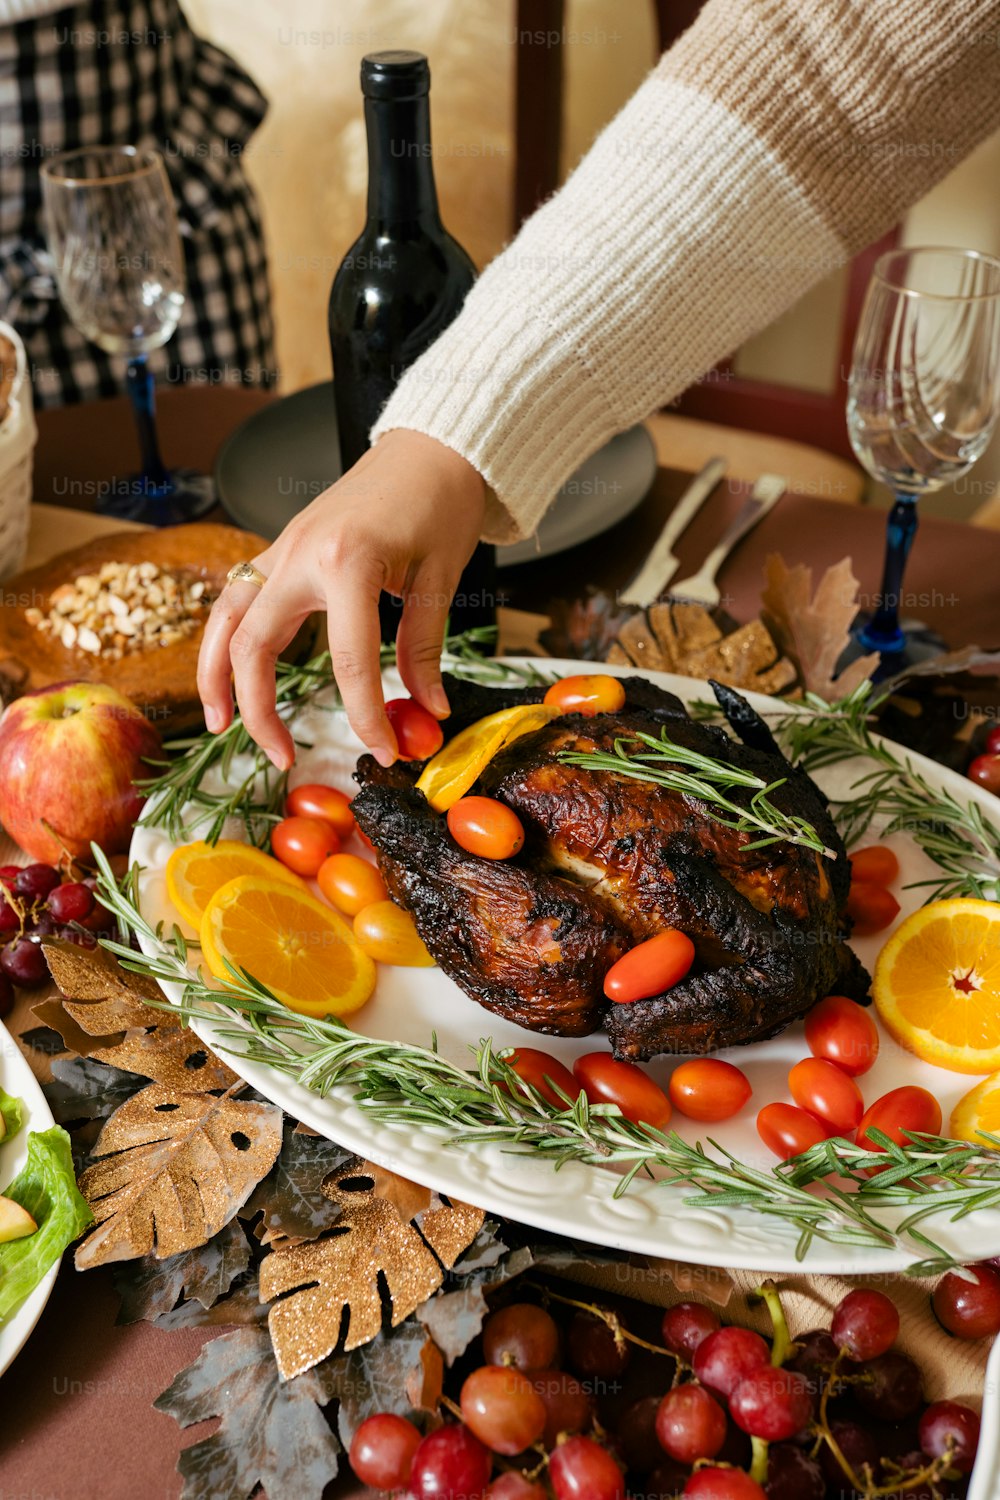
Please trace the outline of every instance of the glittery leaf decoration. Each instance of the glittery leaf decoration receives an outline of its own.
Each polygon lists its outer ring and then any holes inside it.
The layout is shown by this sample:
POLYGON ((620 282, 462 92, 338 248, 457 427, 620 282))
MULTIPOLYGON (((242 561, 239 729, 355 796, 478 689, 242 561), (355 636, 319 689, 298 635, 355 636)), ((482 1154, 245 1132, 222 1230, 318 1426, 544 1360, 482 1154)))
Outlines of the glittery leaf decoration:
POLYGON ((323 1182, 331 1175, 357 1159, 352 1154, 324 1138, 297 1130, 292 1119, 285 1117, 281 1151, 272 1171, 256 1188, 240 1213, 247 1220, 262 1212, 264 1228, 272 1235, 312 1239, 333 1225, 339 1214, 339 1208, 322 1190, 323 1182))
POLYGON ((205 1313, 229 1292, 234 1281, 248 1269, 250 1262, 250 1246, 238 1221, 234 1219, 206 1244, 163 1260, 150 1257, 115 1268, 114 1280, 121 1302, 117 1324, 127 1324, 141 1319, 156 1321, 172 1312, 185 1298, 183 1305, 192 1302, 205 1313))
POLYGON ((81 1270, 106 1262, 154 1254, 159 1260, 202 1245, 228 1223, 275 1161, 281 1144, 281 1111, 276 1106, 210 1094, 177 1091, 154 1083, 127 1100, 104 1126, 92 1154, 97 1159, 79 1178, 79 1187, 91 1205, 99 1225, 76 1251, 76 1265, 81 1270))

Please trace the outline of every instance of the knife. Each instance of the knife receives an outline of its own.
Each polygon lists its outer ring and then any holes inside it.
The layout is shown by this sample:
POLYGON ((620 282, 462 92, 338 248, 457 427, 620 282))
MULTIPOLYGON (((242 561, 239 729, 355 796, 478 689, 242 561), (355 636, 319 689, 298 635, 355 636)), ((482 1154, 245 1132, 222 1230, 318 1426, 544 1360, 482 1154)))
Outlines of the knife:
POLYGON ((646 560, 623 591, 619 595, 619 601, 624 604, 645 607, 653 603, 670 582, 679 566, 679 559, 674 555, 673 546, 725 474, 727 462, 718 456, 709 460, 691 482, 671 513, 646 560))

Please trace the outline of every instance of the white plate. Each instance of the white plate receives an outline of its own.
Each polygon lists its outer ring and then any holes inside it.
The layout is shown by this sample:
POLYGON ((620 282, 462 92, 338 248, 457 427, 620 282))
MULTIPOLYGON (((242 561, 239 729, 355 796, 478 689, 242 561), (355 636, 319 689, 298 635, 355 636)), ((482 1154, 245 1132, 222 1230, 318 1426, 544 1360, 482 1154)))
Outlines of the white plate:
MULTIPOLYGON (((6 1187, 27 1162, 27 1139, 30 1131, 43 1131, 56 1124, 44 1096, 16 1042, 0 1022, 0 1083, 7 1093, 21 1099, 24 1107, 24 1121, 20 1130, 9 1142, 0 1143, 0 1190, 6 1187)), ((58 1261, 46 1274, 20 1306, 4 1321, 0 1321, 0 1376, 7 1369, 30 1335, 52 1291, 59 1269, 58 1261)))
MULTIPOLYGON (((493 1145, 449 1148, 436 1130, 373 1120, 342 1085, 323 1098, 261 1063, 229 1059, 250 1085, 318 1132, 410 1178, 504 1216, 588 1242, 705 1264, 783 1271, 799 1270, 792 1228, 745 1211, 686 1206, 683 1189, 637 1179, 621 1199, 612 1198, 616 1178, 606 1169, 573 1162, 556 1171, 548 1160, 513 1155, 493 1145)), ((576 1056, 605 1045, 602 1032, 575 1041, 530 1033, 480 1007, 437 969, 381 968, 375 995, 357 1018, 358 1029, 376 1037, 426 1045, 436 1030, 441 1051, 457 1062, 469 1062, 469 1046, 490 1035, 497 1045, 535 1043, 571 1064, 576 1056)), ((745 1161, 766 1168, 774 1163, 755 1132, 755 1111, 767 1100, 787 1098, 787 1072, 807 1051, 799 1022, 774 1039, 719 1054, 741 1065, 755 1090, 750 1104, 735 1118, 709 1129, 675 1116, 677 1131, 690 1141, 710 1135, 745 1161)), ((297 734, 314 748, 301 753, 293 780, 327 782, 352 791, 350 775, 360 748, 342 713, 316 702, 298 719, 297 734)), ((940 1099, 946 1122, 955 1103, 977 1080, 917 1061, 883 1034, 879 1060, 860 1082, 867 1102, 904 1082, 924 1084, 940 1099)), ((177 920, 165 893, 164 867, 172 845, 160 829, 137 828, 130 855, 144 867, 140 894, 144 915, 152 923, 177 920)), ((806 1264, 812 1271, 851 1274, 902 1269, 913 1257, 899 1250, 831 1245, 814 1239, 806 1264)), ((1000 1210, 965 1218, 957 1226, 936 1223, 927 1230, 958 1259, 971 1260, 1000 1252, 1000 1210)), ((926 759, 911 756, 929 781, 982 804, 985 815, 996 817, 996 804, 990 795, 926 759)), ((901 859, 901 884, 931 875, 935 868, 905 836, 889 840, 901 859)), ((705 682, 650 672, 649 678, 689 701, 710 694, 705 682)), ((829 793, 846 789, 848 770, 836 767, 816 778, 829 793)), ((883 938, 859 939, 856 950, 870 969, 883 938)), ((650 1073, 664 1083, 677 1059, 658 1058, 647 1065, 650 1073)), ((222 1048, 212 1023, 199 1022, 195 1030, 210 1046, 222 1048)), ((905 914, 919 904, 920 893, 897 891, 905 914)), ((760 710, 788 709, 760 695, 747 695, 760 710)), ((401 682, 393 672, 385 674, 387 696, 400 694, 401 682)), ((545 662, 555 673, 579 670, 579 662, 545 662)), ((245 777, 251 767, 233 762, 232 777, 245 777)))
POLYGON ((1000 1338, 993 1345, 987 1366, 982 1405, 982 1425, 976 1462, 967 1494, 966 1500, 996 1500, 1000 1493, 1000 1397, 1000 1338))

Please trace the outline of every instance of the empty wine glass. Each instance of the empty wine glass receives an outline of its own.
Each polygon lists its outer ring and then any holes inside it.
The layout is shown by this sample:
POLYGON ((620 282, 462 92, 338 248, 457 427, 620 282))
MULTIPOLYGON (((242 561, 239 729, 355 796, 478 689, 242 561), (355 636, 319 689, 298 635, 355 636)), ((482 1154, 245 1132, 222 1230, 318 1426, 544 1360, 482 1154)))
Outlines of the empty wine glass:
POLYGON ((147 354, 167 342, 177 327, 185 299, 184 261, 173 198, 162 158, 157 152, 126 146, 85 148, 61 154, 44 165, 41 174, 48 246, 54 260, 61 301, 78 330, 109 353, 128 355, 127 385, 138 432, 143 472, 126 483, 126 493, 106 497, 98 508, 104 513, 160 526, 191 519, 207 511, 216 500, 212 478, 184 469, 167 470, 161 458, 156 434, 154 380, 147 354))
POLYGON ((894 250, 878 259, 868 288, 855 341, 847 405, 848 430, 852 447, 868 473, 891 486, 896 498, 888 519, 887 547, 881 588, 874 614, 860 622, 855 635, 862 648, 883 653, 882 672, 894 671, 937 648, 914 629, 904 630, 898 621, 904 570, 917 527, 918 496, 945 486, 966 473, 986 449, 1000 412, 1000 261, 974 251, 934 247, 894 250))

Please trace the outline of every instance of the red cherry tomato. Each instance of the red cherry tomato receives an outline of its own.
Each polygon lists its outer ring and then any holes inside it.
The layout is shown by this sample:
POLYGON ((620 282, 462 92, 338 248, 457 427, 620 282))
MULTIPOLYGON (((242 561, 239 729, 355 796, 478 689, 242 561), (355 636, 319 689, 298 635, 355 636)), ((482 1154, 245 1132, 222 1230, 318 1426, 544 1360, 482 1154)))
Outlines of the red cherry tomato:
POLYGON ((688 1118, 709 1122, 724 1120, 737 1113, 750 1098, 752 1091, 746 1075, 737 1067, 723 1060, 714 1058, 697 1058, 682 1063, 673 1073, 669 1082, 669 1097, 674 1107, 688 1118))
POLYGON ((794 1065, 789 1074, 789 1088, 796 1103, 838 1134, 848 1134, 856 1129, 864 1112, 864 1100, 855 1081, 830 1061, 815 1057, 809 1057, 794 1065))
POLYGON ((634 1123, 645 1123, 659 1129, 666 1128, 672 1113, 670 1101, 666 1093, 636 1064, 615 1059, 609 1053, 593 1052, 578 1058, 573 1067, 573 1073, 592 1104, 616 1104, 624 1116, 634 1123))
POLYGON ((824 1058, 852 1077, 864 1074, 873 1066, 879 1051, 879 1033, 871 1012, 845 996, 831 995, 816 1004, 805 1016, 805 1038, 811 1053, 818 1058, 824 1058))
POLYGON ((847 912, 853 923, 852 932, 854 936, 867 936, 880 932, 892 924, 900 910, 900 905, 892 893, 880 886, 865 882, 855 881, 850 885, 847 903, 847 912))
POLYGON ((440 723, 421 705, 411 698, 399 698, 386 701, 385 710, 396 737, 400 758, 404 760, 425 760, 436 754, 443 744, 444 736, 440 723))
POLYGON ((309 878, 315 876, 328 856, 336 854, 340 848, 340 840, 333 826, 324 819, 304 816, 292 816, 284 819, 275 826, 271 834, 271 850, 279 861, 299 875, 309 878))
POLYGON ((563 1063, 542 1050, 529 1047, 520 1047, 505 1060, 519 1078, 536 1089, 550 1103, 560 1109, 567 1108, 565 1101, 557 1095, 551 1085, 556 1085, 573 1101, 580 1094, 580 1085, 571 1072, 563 1063))
POLYGON ((1000 754, 994 753, 979 755, 971 761, 966 773, 967 777, 994 794, 1000 794, 1000 754))
POLYGON ((851 878, 852 882, 862 882, 884 887, 892 885, 899 875, 899 860, 891 848, 881 845, 864 847, 850 854, 851 878))
POLYGON ((617 961, 605 975, 604 994, 615 1003, 629 1003, 660 994, 680 981, 690 970, 695 954, 694 945, 688 936, 676 929, 669 928, 638 944, 617 961))
POLYGON ((448 828, 456 843, 468 852, 487 859, 504 860, 516 854, 524 845, 524 831, 520 821, 512 809, 495 799, 483 796, 467 796, 460 799, 449 808, 446 815, 448 828))
POLYGON ((761 1139, 770 1151, 783 1160, 799 1154, 828 1138, 828 1131, 821 1121, 798 1106, 778 1101, 764 1106, 757 1115, 757 1129, 761 1139))
POLYGON ((622 709, 625 703, 625 690, 621 680, 607 674, 575 675, 560 680, 550 686, 544 697, 544 704, 557 708, 561 713, 578 713, 589 717, 604 712, 616 712, 622 709))
POLYGON ((890 1091, 874 1102, 863 1115, 856 1134, 856 1143, 872 1151, 885 1149, 867 1136, 873 1127, 881 1131, 895 1143, 902 1145, 912 1144, 901 1134, 904 1130, 939 1135, 942 1125, 942 1112, 940 1104, 926 1089, 913 1085, 905 1085, 890 1091))
POLYGON ((355 821, 350 808, 350 798, 340 790, 321 784, 310 783, 297 786, 288 793, 285 809, 286 814, 324 819, 331 824, 341 839, 347 839, 355 829, 355 821))
POLYGON ((317 880, 323 895, 331 904, 347 915, 354 916, 368 906, 388 900, 388 893, 379 871, 373 864, 357 855, 337 853, 324 861, 317 874, 317 880))

